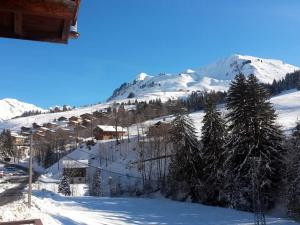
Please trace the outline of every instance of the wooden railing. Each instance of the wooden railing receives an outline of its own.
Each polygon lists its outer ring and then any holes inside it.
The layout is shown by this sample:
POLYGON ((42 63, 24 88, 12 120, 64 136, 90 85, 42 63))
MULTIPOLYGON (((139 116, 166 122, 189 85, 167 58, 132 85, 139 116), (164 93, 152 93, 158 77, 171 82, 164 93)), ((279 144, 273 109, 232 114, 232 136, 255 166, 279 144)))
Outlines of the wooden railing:
POLYGON ((23 225, 27 224, 36 225, 43 225, 42 221, 40 219, 37 219, 33 220, 28 220, 18 221, 4 222, 0 222, 0 225, 23 225))

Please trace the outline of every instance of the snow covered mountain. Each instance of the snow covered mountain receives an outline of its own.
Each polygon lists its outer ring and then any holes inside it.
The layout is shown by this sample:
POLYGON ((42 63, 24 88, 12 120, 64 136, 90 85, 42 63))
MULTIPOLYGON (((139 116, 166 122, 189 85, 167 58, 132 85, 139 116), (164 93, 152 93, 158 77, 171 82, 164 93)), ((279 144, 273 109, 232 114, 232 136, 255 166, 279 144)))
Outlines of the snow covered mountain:
POLYGON ((255 74, 261 82, 270 83, 275 79, 277 80, 283 77, 287 74, 299 69, 300 68, 283 62, 283 61, 271 59, 266 59, 249 56, 244 56, 235 54, 217 61, 204 67, 195 70, 189 69, 178 74, 160 74, 156 76, 152 76, 145 73, 138 74, 135 80, 129 83, 125 83, 113 92, 113 95, 107 100, 109 101, 122 100, 128 98, 135 98, 147 100, 160 97, 163 100, 184 96, 193 91, 201 91, 208 90, 224 91, 228 89, 230 82, 235 76, 237 74, 241 72, 246 75, 255 74))
POLYGON ((15 99, 6 98, 1 100, 0 101, 0 121, 3 120, 7 120, 21 115, 25 112, 32 111, 44 111, 43 109, 36 106, 35 105, 22 102, 15 99))

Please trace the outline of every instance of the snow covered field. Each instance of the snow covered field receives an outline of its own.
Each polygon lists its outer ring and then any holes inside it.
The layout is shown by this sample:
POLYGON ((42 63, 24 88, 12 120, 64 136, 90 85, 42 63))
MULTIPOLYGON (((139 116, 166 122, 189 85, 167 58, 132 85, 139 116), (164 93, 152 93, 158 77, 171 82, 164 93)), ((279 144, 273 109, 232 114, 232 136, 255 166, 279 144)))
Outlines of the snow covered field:
MULTIPOLYGON (((229 209, 205 206, 200 204, 177 202, 165 199, 129 198, 106 198, 84 197, 65 197, 49 192, 35 191, 33 199, 33 208, 31 212, 27 210, 25 201, 21 200, 17 203, 5 206, 0 208, 0 221, 8 221, 16 218, 20 219, 41 218, 45 225, 77 225, 81 224, 92 225, 136 225, 141 224, 200 225, 248 225, 253 224, 253 214, 229 209)), ((299 223, 280 218, 271 217, 267 217, 267 223, 274 225, 295 225, 299 223)))

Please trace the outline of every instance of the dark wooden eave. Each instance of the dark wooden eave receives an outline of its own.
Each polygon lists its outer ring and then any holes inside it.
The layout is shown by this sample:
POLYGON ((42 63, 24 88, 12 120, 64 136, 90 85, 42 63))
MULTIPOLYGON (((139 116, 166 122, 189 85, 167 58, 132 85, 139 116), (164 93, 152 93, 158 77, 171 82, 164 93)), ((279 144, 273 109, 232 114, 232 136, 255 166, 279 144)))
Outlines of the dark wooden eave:
POLYGON ((77 18, 77 16, 80 0, 0 0, 0 37, 14 38, 21 39, 39 41, 43 41, 61 43, 67 43, 69 38, 70 26, 74 24, 77 18))

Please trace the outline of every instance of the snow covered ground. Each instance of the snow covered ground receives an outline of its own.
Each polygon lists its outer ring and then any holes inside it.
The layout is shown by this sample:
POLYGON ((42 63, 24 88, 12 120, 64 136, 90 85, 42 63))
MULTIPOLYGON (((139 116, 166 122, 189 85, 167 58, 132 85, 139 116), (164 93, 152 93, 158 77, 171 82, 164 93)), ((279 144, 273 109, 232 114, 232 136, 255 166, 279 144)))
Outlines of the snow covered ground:
MULTIPOLYGON (((45 225, 108 225, 127 225, 150 224, 185 225, 248 225, 253 224, 253 214, 229 209, 206 206, 199 204, 177 202, 166 199, 132 198, 107 198, 85 197, 65 197, 49 192, 35 191, 33 198, 33 207, 31 211, 27 209, 25 200, 21 200, 17 203, 5 206, 0 208, 0 221, 8 221, 16 219, 22 219, 41 218, 45 225)), ((267 217, 267 224, 278 225, 295 225, 300 224, 290 220, 273 217, 267 217)))

